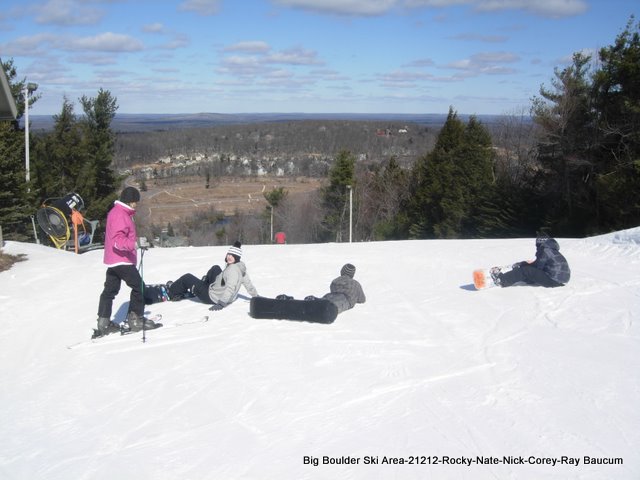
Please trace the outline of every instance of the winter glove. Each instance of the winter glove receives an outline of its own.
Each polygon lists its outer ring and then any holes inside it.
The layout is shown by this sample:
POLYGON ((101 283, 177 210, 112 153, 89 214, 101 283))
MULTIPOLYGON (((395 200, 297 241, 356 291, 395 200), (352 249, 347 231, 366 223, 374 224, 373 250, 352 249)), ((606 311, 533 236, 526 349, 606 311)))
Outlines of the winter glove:
POLYGON ((209 308, 209 310, 214 311, 218 311, 223 309, 223 306, 219 304, 215 303, 209 308))

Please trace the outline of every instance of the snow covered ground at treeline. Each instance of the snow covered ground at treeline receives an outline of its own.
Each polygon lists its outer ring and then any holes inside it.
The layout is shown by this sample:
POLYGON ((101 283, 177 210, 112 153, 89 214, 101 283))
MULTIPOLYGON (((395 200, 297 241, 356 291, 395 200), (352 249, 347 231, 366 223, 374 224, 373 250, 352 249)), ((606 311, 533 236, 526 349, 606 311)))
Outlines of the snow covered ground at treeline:
MULTIPOLYGON (((261 296, 324 294, 343 263, 352 262, 368 301, 340 315, 332 325, 250 318, 247 293, 228 308, 216 313, 194 300, 149 305, 148 314, 162 313, 164 329, 124 337, 114 335, 69 349, 69 345, 88 339, 95 324, 98 299, 105 278, 101 250, 78 255, 39 245, 7 242, 4 252, 29 256, 0 275, 0 479, 19 480, 117 479, 192 480, 215 479, 639 479, 640 467, 640 228, 589 239, 557 239, 572 268, 572 280, 566 287, 554 289, 521 286, 474 291, 471 270, 533 258, 534 239, 484 240, 446 240, 298 245, 245 245, 243 259, 261 296), (206 314, 209 322, 196 323, 206 314)), ((228 247, 150 249, 143 258, 146 283, 162 283, 189 271, 201 277, 213 263, 221 264, 228 247)), ((120 321, 126 314, 129 291, 124 285, 114 304, 114 316, 120 321)))

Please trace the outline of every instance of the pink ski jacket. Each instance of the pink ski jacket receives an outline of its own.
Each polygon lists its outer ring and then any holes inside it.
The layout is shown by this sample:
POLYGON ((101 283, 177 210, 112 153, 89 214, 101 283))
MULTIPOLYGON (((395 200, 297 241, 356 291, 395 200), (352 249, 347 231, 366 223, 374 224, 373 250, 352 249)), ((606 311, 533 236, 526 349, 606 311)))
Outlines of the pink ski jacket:
POLYGON ((116 200, 112 208, 107 215, 105 239, 104 258, 104 264, 111 267, 112 266, 131 264, 135 266, 137 263, 137 237, 135 225, 133 221, 134 209, 126 204, 116 200))

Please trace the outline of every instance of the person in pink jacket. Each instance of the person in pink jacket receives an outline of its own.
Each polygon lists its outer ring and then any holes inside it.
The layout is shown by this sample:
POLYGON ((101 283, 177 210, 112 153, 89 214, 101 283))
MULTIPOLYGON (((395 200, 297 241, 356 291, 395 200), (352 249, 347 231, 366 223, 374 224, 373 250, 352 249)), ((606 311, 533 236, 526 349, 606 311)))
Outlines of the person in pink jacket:
POLYGON ((120 331, 120 327, 111 321, 112 308, 113 302, 120 289, 122 280, 131 290, 129 308, 126 321, 121 327, 126 330, 137 331, 144 329, 152 329, 158 326, 152 320, 144 318, 143 282, 137 267, 137 236, 135 224, 133 218, 137 204, 140 200, 140 193, 135 187, 126 187, 107 215, 104 254, 104 263, 107 267, 105 284, 99 301, 97 327, 93 337, 102 336, 113 332, 120 331))

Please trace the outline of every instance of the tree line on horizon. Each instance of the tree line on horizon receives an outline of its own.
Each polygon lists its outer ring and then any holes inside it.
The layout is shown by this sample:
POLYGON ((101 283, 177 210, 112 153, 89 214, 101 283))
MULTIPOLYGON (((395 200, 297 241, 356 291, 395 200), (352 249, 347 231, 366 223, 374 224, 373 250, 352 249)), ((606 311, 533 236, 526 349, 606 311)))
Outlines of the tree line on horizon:
MULTIPOLYGON (((398 239, 521 237, 544 232, 561 237, 581 237, 640 225, 640 26, 632 16, 612 45, 599 49, 597 61, 582 53, 575 53, 569 67, 555 69, 550 86, 541 86, 539 95, 531 99, 530 112, 504 116, 502 124, 487 126, 474 116, 463 122, 452 106, 442 128, 433 134, 432 147, 407 164, 388 152, 370 156, 337 147, 323 189, 304 198, 271 192, 278 201, 269 205, 278 229, 287 231, 289 242, 347 241, 351 224, 354 241, 398 239)), ((4 188, 0 196, 0 221, 7 239, 27 240, 30 236, 30 218, 43 200, 76 191, 84 197, 88 216, 103 220, 123 180, 114 170, 117 139, 110 126, 118 106, 110 91, 99 90, 96 98, 81 97, 83 116, 76 116, 72 102, 65 99, 51 131, 32 137, 32 182, 28 187, 24 181, 24 132, 18 123, 25 109, 21 92, 25 80, 18 81, 13 61, 2 63, 19 108, 19 118, 12 122, 0 122, 0 174, 4 188)), ((255 216, 240 213, 221 226, 219 212, 210 212, 171 226, 174 230, 196 239, 195 244, 205 244, 212 237, 223 243, 234 237, 249 243, 269 242, 266 214, 255 216)), ((296 148, 304 148, 305 138, 295 138, 296 148)))

